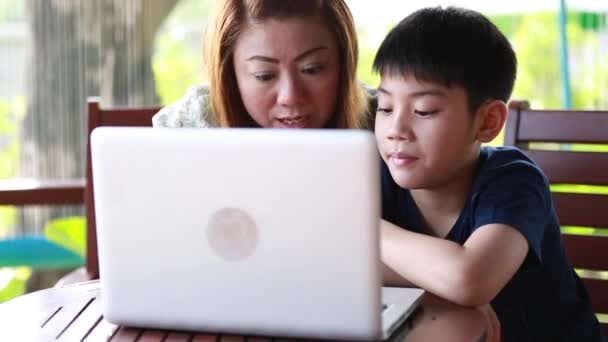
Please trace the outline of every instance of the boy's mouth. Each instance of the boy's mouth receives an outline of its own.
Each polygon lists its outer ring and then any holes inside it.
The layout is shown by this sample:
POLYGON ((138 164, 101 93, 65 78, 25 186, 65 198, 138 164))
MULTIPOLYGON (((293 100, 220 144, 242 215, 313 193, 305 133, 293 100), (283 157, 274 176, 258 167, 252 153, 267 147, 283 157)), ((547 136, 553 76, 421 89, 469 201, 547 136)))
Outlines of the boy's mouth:
POLYGON ((398 152, 393 152, 388 154, 388 159, 393 165, 401 167, 402 166, 406 166, 418 160, 418 158, 412 155, 406 154, 408 153, 398 152))

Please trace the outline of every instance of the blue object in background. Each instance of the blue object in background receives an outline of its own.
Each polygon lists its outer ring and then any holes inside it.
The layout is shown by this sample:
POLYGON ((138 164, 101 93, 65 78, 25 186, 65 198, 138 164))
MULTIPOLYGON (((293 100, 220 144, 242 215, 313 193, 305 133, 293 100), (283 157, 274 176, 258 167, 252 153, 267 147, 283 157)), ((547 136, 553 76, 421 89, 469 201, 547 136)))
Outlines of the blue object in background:
POLYGON ((43 235, 33 235, 31 236, 22 236, 15 238, 0 240, 0 267, 29 267, 35 269, 49 269, 72 268, 78 267, 84 265, 84 259, 77 254, 49 241, 43 235))
POLYGON ((560 0, 559 22, 560 44, 560 63, 562 87, 562 105, 563 109, 572 109, 571 96, 570 78, 569 71, 568 41, 567 36, 567 17, 566 0, 560 0))

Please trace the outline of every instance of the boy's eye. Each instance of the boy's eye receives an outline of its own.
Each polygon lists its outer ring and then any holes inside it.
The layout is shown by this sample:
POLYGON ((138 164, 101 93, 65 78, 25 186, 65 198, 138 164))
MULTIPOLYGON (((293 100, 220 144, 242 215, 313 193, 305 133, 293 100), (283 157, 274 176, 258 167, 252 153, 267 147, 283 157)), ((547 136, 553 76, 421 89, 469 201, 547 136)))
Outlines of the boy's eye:
POLYGON ((430 111, 426 111, 414 110, 414 113, 420 116, 429 116, 434 114, 438 112, 437 110, 430 111))
POLYGON ((253 75, 258 81, 266 82, 269 81, 274 78, 274 75, 270 73, 257 73, 253 75))
POLYGON ((378 107, 377 109, 377 113, 383 114, 386 115, 390 114, 392 111, 392 109, 390 108, 384 108, 378 107))
POLYGON ((324 66, 322 65, 310 65, 312 66, 308 66, 302 69, 302 72, 306 74, 311 74, 311 75, 320 73, 323 69, 324 71, 324 66))

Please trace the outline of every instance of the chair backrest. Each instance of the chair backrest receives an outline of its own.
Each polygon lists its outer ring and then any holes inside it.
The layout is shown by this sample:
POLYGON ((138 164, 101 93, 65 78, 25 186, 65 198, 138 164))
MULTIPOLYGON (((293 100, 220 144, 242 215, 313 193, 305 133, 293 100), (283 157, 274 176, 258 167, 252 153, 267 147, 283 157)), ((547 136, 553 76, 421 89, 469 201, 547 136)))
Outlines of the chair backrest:
POLYGON ((85 201, 87 228, 87 244, 86 267, 87 274, 90 279, 95 279, 99 277, 96 228, 95 220, 94 195, 92 176, 90 142, 90 134, 96 127, 105 126, 152 126, 152 116, 161 109, 159 107, 137 108, 125 108, 101 109, 98 98, 88 98, 88 121, 86 175, 85 201))
MULTIPOLYGON (((608 186, 608 118, 608 111, 542 110, 531 110, 527 101, 511 101, 505 129, 505 145, 517 146, 541 168, 551 184, 576 184, 580 186, 562 186, 558 189, 552 187, 552 198, 562 226, 587 227, 593 228, 590 234, 579 234, 586 229, 562 234, 566 252, 575 269, 587 270, 580 273, 591 298, 594 310, 599 313, 608 314, 608 276, 595 271, 608 271, 608 236, 599 235, 608 231, 608 217, 608 192, 601 189, 592 193, 581 193, 581 185, 608 186), (593 144, 591 145, 571 145, 573 144, 593 144), (552 145, 560 149, 548 148, 552 145)), ((608 322, 602 322, 602 329, 605 335, 608 333, 608 322)))

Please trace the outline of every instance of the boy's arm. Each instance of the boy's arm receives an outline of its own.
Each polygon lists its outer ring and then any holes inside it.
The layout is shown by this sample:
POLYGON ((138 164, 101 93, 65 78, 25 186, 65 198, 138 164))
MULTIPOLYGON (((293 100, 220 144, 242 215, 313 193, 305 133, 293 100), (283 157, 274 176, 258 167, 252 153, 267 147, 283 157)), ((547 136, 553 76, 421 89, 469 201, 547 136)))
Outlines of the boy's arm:
POLYGON ((382 219, 381 226, 381 249, 382 261, 391 269, 414 284, 436 295, 461 305, 475 306, 489 303, 514 275, 525 259, 529 248, 527 241, 521 233, 511 226, 500 224, 490 224, 476 230, 463 245, 447 240, 408 231, 382 219))
POLYGON ((412 283, 407 280, 393 270, 382 261, 383 284, 384 286, 401 287, 416 287, 412 283))

